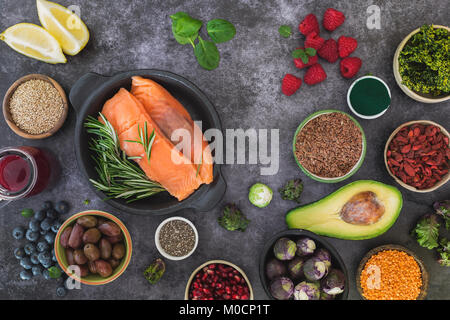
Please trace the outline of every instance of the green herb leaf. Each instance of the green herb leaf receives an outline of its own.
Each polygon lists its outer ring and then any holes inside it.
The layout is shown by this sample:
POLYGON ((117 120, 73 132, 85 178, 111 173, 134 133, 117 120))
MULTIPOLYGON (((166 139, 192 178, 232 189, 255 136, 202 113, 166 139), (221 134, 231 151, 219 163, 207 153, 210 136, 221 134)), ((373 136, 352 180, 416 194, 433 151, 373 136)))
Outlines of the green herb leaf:
POLYGON ((53 266, 48 269, 49 273, 49 275, 52 279, 56 279, 60 278, 62 274, 61 269, 55 266, 53 266))
POLYGON ((306 47, 305 52, 309 57, 311 57, 315 56, 317 52, 316 49, 312 48, 307 48, 306 47))
POLYGON ((283 37, 285 38, 289 38, 291 36, 292 32, 292 30, 290 26, 286 25, 281 25, 278 30, 279 34, 283 37))
POLYGON ((296 49, 292 54, 293 58, 297 59, 300 58, 304 64, 307 64, 309 60, 309 58, 305 51, 301 49, 296 49))
POLYGON ((439 246, 438 241, 440 224, 436 215, 427 215, 420 219, 417 225, 413 231, 413 234, 415 234, 417 241, 421 246, 430 249, 436 248, 439 246))
POLYGON ((197 60, 201 66, 207 70, 211 70, 216 69, 219 65, 220 59, 220 55, 215 43, 208 41, 203 40, 199 35, 199 43, 195 46, 194 51, 197 60))
POLYGON ((303 191, 303 184, 301 179, 292 179, 294 180, 289 180, 284 187, 279 189, 279 191, 283 200, 288 200, 295 201, 300 204, 300 197, 303 191))
POLYGON ((90 203, 90 201, 91 200, 88 199, 84 200, 84 204, 87 205, 91 204, 90 203))
POLYGON ((181 39, 192 38, 196 37, 199 31, 202 26, 202 22, 189 16, 186 12, 179 12, 175 14, 170 16, 172 20, 173 24, 173 33, 181 39))
POLYGON ((34 213, 33 209, 25 209, 21 211, 21 215, 26 218, 31 218, 34 214, 34 213))
POLYGON ((208 34, 215 43, 221 43, 229 41, 233 39, 236 34, 236 30, 233 24, 226 20, 222 19, 212 19, 207 24, 207 30, 208 34))
POLYGON ((160 280, 163 275, 165 271, 165 264, 163 260, 161 259, 156 259, 144 272, 144 276, 148 281, 151 284, 155 284, 160 280))

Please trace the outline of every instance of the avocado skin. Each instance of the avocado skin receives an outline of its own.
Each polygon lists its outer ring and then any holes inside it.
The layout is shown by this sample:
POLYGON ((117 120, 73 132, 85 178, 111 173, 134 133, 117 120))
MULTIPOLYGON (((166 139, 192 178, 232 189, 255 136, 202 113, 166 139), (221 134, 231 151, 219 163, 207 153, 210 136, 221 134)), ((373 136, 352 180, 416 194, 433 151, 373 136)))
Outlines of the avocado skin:
MULTIPOLYGON (((372 180, 359 180, 346 185, 327 196, 315 202, 290 210, 286 215, 286 222, 289 229, 303 229, 308 230, 320 235, 347 240, 363 240, 377 237, 389 230, 396 221, 401 211, 403 204, 403 198, 401 192, 396 187, 372 180), (308 228, 297 227, 294 219, 295 215, 302 212, 306 209, 309 209, 320 205, 327 200, 332 197, 338 196, 342 191, 359 184, 375 184, 397 195, 399 199, 399 204, 397 210, 391 214, 391 218, 384 228, 378 231, 372 232, 370 231, 376 229, 369 229, 366 234, 355 236, 349 235, 339 231, 339 228, 334 228, 334 230, 311 230, 308 228)), ((343 221, 342 221, 343 225, 349 225, 343 221)), ((358 192, 365 191, 363 190, 359 190, 358 192)))

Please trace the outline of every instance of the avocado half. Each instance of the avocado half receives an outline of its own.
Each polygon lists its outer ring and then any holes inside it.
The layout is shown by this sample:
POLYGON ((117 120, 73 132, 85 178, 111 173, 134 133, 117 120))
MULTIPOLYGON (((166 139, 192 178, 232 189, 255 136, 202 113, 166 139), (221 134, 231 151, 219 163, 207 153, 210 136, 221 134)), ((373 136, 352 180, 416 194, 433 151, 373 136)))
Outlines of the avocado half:
POLYGON ((317 234, 341 239, 358 240, 374 238, 386 232, 396 221, 403 205, 402 193, 397 188, 376 181, 366 180, 361 180, 349 184, 341 188, 324 198, 316 202, 294 209, 287 213, 286 220, 288 227, 292 229, 301 229, 308 230, 317 234))

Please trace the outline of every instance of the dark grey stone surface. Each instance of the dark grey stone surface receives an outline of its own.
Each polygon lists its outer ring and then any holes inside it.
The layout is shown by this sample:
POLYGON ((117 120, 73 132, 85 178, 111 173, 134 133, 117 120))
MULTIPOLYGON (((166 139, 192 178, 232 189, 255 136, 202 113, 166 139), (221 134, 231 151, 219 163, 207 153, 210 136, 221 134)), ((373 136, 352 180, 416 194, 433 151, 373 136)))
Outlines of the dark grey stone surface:
MULTIPOLYGON (((395 185, 384 167, 382 152, 387 138, 394 129, 404 122, 419 119, 434 120, 449 128, 450 104, 427 105, 411 100, 396 85, 392 71, 392 59, 397 45, 409 32, 425 23, 448 24, 449 8, 446 0, 334 1, 248 1, 168 1, 120 0, 112 1, 64 0, 59 2, 64 5, 80 5, 83 19, 91 31, 91 41, 77 57, 69 57, 66 65, 49 65, 17 54, 4 44, 0 43, 0 96, 17 78, 30 73, 44 73, 56 79, 68 91, 78 78, 89 71, 110 75, 120 71, 144 68, 164 69, 180 74, 197 84, 213 101, 222 119, 224 128, 280 128, 280 172, 275 176, 261 177, 258 165, 228 165, 223 168, 229 186, 226 196, 216 209, 208 213, 180 212, 197 226, 200 237, 198 249, 190 258, 182 262, 167 262, 167 273, 157 285, 151 286, 143 279, 142 271, 158 255, 154 242, 154 231, 164 217, 139 217, 120 212, 107 206, 91 192, 77 168, 72 139, 76 117, 72 108, 65 126, 54 137, 41 141, 26 141, 12 133, 4 121, 0 120, 0 146, 30 145, 49 148, 56 154, 62 167, 62 176, 54 188, 35 197, 11 204, 0 211, 0 299, 55 299, 56 283, 39 279, 26 282, 19 280, 20 266, 13 256, 13 249, 19 244, 10 236, 14 226, 27 224, 18 212, 25 207, 39 208, 44 200, 69 200, 72 206, 71 214, 88 209, 102 209, 117 215, 129 228, 134 243, 132 260, 126 272, 115 282, 99 287, 85 287, 68 295, 66 299, 183 299, 186 282, 193 269, 207 260, 219 258, 234 262, 245 270, 252 284, 257 299, 267 299, 260 283, 258 269, 259 254, 264 242, 276 232, 286 229, 284 214, 295 205, 276 196, 268 209, 258 209, 251 206, 247 199, 247 189, 253 182, 262 181, 276 190, 288 179, 300 176, 305 182, 304 203, 317 200, 349 182, 361 179, 372 179, 395 185), (288 72, 303 76, 304 71, 295 70, 289 52, 299 46, 303 38, 298 32, 288 40, 281 38, 277 31, 280 24, 289 24, 295 29, 306 14, 313 12, 321 19, 326 8, 331 6, 341 10, 348 16, 345 24, 332 34, 323 31, 323 36, 337 38, 341 35, 354 36, 360 43, 355 55, 363 59, 360 76, 370 72, 386 80, 392 91, 392 108, 378 120, 360 120, 368 139, 368 150, 365 162, 357 174, 347 181, 333 185, 322 184, 306 177, 298 168, 292 155, 291 140, 297 125, 309 114, 320 109, 331 108, 347 111, 346 92, 352 81, 340 77, 338 64, 322 63, 328 75, 328 81, 313 87, 304 86, 292 97, 284 97, 280 91, 281 78, 288 72), (219 46, 222 57, 220 68, 210 72, 201 69, 196 62, 190 46, 180 46, 172 37, 169 15, 181 10, 205 21, 214 18, 226 18, 236 25, 238 33, 234 40, 219 46), (215 220, 227 202, 236 202, 252 221, 246 233, 224 231, 215 220), (366 25, 366 8, 374 3, 381 7, 381 30, 367 30, 366 25), (92 199, 89 205, 82 204, 85 199, 92 199)), ((382 244, 401 244, 411 249, 423 259, 430 274, 429 299, 450 299, 449 269, 437 266, 435 252, 419 247, 408 234, 417 218, 430 211, 434 200, 450 197, 450 188, 448 184, 437 191, 427 194, 418 194, 401 189, 404 197, 404 207, 398 220, 388 232, 378 238, 362 241, 329 240, 342 255, 351 276, 350 299, 358 299, 354 278, 358 262, 368 250, 382 244)), ((0 31, 19 22, 39 23, 34 2, 25 0, 1 0, 0 5, 0 31)))

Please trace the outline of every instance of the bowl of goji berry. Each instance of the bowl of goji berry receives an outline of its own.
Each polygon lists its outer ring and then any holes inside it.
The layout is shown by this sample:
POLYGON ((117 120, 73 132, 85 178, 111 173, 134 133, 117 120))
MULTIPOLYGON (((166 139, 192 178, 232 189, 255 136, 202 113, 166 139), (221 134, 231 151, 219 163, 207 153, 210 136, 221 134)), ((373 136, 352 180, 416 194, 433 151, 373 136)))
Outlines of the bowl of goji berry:
POLYGON ((390 175, 402 186, 410 191, 423 193, 435 191, 449 181, 450 177, 449 171, 450 163, 450 150, 449 143, 450 135, 444 127, 434 122, 426 120, 418 120, 405 123, 396 129, 389 138, 386 144, 384 155, 386 167, 390 175))

